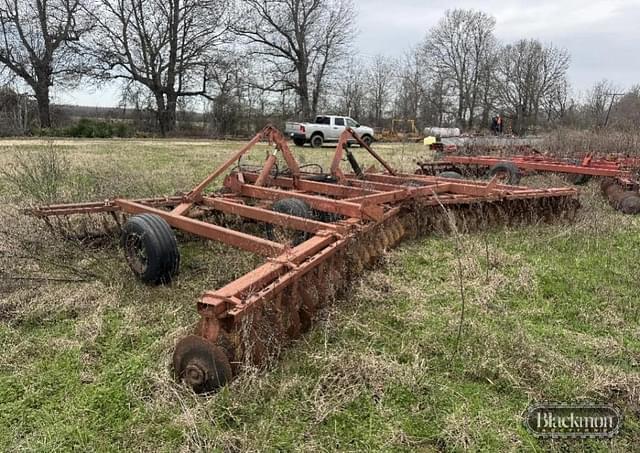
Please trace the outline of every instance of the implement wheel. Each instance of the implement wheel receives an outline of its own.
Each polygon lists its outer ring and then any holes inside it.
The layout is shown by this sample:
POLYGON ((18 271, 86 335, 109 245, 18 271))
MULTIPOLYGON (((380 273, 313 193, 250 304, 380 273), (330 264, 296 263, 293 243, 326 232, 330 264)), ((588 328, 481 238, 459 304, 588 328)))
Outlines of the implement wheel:
POLYGON ((511 162, 500 162, 495 165, 489 170, 488 175, 491 178, 497 175, 502 179, 509 185, 515 185, 519 184, 521 178, 521 174, 517 166, 511 162))
MULTIPOLYGON (((284 198, 273 203, 271 210, 279 213, 307 219, 311 219, 314 217, 312 209, 304 201, 294 198, 284 198)), ((292 232, 292 230, 283 227, 267 224, 266 229, 266 235, 270 240, 282 242, 290 242, 295 246, 305 241, 309 237, 308 233, 301 231, 292 232)))
POLYGON ((438 176, 443 178, 456 179, 463 179, 463 175, 456 171, 444 171, 440 173, 439 172, 438 176))
MULTIPOLYGON (((574 174, 570 173, 566 175, 566 179, 571 183, 575 185, 584 185, 590 181, 592 175, 580 174, 574 174)), ((577 160, 573 160, 570 162, 574 165, 581 165, 581 162, 577 160)))
POLYGON ((144 282, 152 284, 169 283, 174 276, 178 273, 180 257, 175 237, 168 223, 159 216, 147 213, 130 217, 122 229, 121 243, 127 263, 136 276, 144 282))
POLYGON ((222 348, 197 335, 190 335, 179 342, 174 350, 173 359, 173 367, 176 379, 192 388, 197 394, 212 392, 227 384, 232 378, 232 371, 229 361, 222 348))

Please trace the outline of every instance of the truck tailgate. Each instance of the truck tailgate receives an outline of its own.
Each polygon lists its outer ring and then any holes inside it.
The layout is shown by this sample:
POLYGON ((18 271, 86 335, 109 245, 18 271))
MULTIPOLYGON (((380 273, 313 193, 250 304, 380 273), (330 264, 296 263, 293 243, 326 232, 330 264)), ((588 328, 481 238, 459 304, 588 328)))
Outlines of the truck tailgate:
POLYGON ((301 131, 300 127, 302 123, 296 122, 286 122, 285 125, 285 134, 289 135, 289 134, 293 133, 302 132, 301 131))

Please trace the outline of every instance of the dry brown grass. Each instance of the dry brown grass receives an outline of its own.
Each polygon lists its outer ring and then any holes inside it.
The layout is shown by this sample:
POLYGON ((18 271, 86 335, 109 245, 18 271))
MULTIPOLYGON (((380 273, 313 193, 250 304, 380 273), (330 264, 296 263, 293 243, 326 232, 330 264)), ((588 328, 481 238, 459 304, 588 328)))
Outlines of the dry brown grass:
POLYGON ((636 132, 626 132, 604 129, 606 130, 594 131, 588 130, 580 131, 569 129, 558 129, 545 136, 544 145, 544 149, 551 152, 555 155, 569 157, 581 158, 588 153, 592 153, 598 156, 605 156, 609 154, 620 154, 632 156, 636 156, 640 155, 640 133, 636 132))

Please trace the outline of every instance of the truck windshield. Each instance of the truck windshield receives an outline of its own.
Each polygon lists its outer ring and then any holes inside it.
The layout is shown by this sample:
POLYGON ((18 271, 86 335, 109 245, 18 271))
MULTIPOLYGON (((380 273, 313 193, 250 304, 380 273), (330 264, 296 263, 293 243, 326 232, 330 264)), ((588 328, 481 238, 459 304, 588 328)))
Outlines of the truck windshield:
POLYGON ((346 118, 348 128, 349 127, 357 127, 357 122, 350 118, 346 118))

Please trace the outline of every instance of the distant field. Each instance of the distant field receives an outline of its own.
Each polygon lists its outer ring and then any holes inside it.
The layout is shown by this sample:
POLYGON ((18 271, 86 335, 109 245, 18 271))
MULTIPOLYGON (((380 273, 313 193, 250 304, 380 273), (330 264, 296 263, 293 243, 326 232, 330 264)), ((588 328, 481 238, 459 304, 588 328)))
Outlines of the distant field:
MULTIPOLYGON (((170 195, 188 189, 242 144, 237 142, 166 140, 0 140, 0 299, 0 451, 105 450, 167 451, 362 450, 438 451, 481 450, 504 451, 634 451, 640 443, 640 219, 615 212, 602 200, 596 180, 583 188, 581 213, 573 225, 538 225, 517 229, 502 229, 456 237, 432 237, 406 242, 383 258, 384 263, 354 284, 349 296, 326 307, 314 328, 265 371, 248 370, 215 396, 197 397, 173 381, 169 367, 174 345, 198 318, 194 304, 203 290, 217 288, 255 267, 261 259, 216 243, 181 238, 181 274, 170 287, 148 287, 134 280, 122 257, 116 237, 97 238, 89 243, 63 239, 44 224, 21 215, 17 209, 46 198, 50 201, 100 200, 112 196, 170 195), (537 441, 522 427, 521 416, 531 402, 545 400, 575 401, 583 399, 615 403, 625 410, 622 434, 610 441, 537 441), (45 161, 51 154, 60 160, 60 178, 47 182, 13 182, 16 165, 45 161), (460 343, 455 349, 461 308, 460 286, 465 294, 466 311, 460 343)), ((375 147, 397 167, 410 172, 426 153, 421 145, 382 144, 375 147)), ((301 163, 329 164, 333 149, 294 148, 301 163)), ((561 177, 527 178, 522 182, 538 186, 567 184, 561 177)), ((247 163, 260 163, 268 147, 262 146, 247 163)), ((74 223, 73 228, 95 228, 100 220, 88 224, 74 223)))

